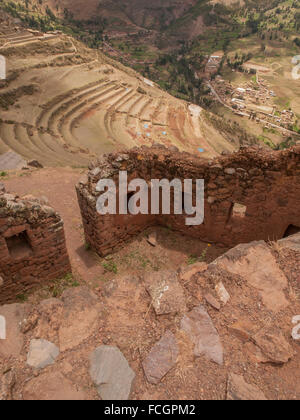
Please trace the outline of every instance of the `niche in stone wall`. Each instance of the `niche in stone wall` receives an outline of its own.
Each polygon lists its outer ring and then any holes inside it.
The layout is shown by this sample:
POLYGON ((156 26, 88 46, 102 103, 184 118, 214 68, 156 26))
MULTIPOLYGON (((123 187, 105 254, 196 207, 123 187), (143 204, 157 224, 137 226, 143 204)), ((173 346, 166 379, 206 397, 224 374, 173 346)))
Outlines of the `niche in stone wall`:
POLYGON ((27 233, 26 230, 16 234, 5 238, 10 257, 13 259, 19 259, 29 257, 33 253, 29 238, 27 233))
POLYGON ((289 225, 285 232, 283 237, 285 238, 291 236, 300 232, 300 227, 298 226, 293 225, 289 225))
POLYGON ((247 210, 247 208, 245 205, 238 203, 232 203, 230 208, 229 211, 227 223, 230 223, 231 219, 239 217, 240 218, 244 218, 246 214, 247 210))

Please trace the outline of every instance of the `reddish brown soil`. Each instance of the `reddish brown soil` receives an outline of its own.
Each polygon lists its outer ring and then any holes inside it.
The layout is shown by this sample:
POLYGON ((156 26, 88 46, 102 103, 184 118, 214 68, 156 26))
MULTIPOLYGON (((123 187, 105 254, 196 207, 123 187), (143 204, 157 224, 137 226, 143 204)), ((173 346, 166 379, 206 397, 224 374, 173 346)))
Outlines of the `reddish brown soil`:
MULTIPOLYGON (((104 260, 95 257, 93 253, 85 249, 82 226, 74 186, 83 170, 63 169, 45 169, 30 172, 24 176, 17 174, 4 181, 7 189, 21 195, 30 194, 47 196, 50 202, 61 214, 64 220, 68 247, 75 276, 93 287, 103 304, 101 326, 86 342, 74 351, 62 353, 54 366, 50 367, 46 372, 61 372, 77 386, 84 389, 88 399, 98 399, 89 375, 89 356, 96 347, 102 344, 118 346, 125 356, 136 375, 131 394, 131 399, 226 399, 227 381, 229 373, 241 375, 247 382, 257 386, 268 399, 300 399, 300 357, 299 344, 291 338, 292 318, 300 313, 300 302, 299 253, 274 248, 273 253, 289 281, 289 289, 285 291, 289 306, 279 313, 274 313, 264 307, 258 290, 253 289, 239 278, 224 274, 222 280, 231 297, 230 302, 218 312, 207 304, 203 296, 205 292, 213 290, 214 279, 200 274, 191 278, 189 282, 182 282, 188 308, 191 309, 200 303, 205 306, 220 336, 224 349, 225 361, 223 366, 219 366, 202 356, 194 358, 192 345, 179 327, 181 316, 156 316, 151 305, 151 300, 145 288, 141 275, 145 270, 176 269, 187 262, 192 253, 209 262, 225 251, 173 233, 161 228, 157 229, 158 245, 153 247, 147 243, 145 233, 137 238, 120 252, 104 260), (293 348, 295 355, 291 361, 282 366, 261 363, 253 353, 253 344, 251 340, 246 343, 235 337, 227 328, 237 321, 243 321, 251 324, 255 333, 266 325, 275 327, 286 339, 293 348), (147 383, 142 367, 142 362, 153 346, 169 328, 176 335, 180 348, 180 355, 176 365, 157 386, 147 383), (130 274, 121 278, 112 272, 105 273, 103 263, 118 270, 118 275, 130 274)), ((22 389, 32 374, 30 369, 20 364, 17 384, 14 395, 15 399, 21 399, 22 389)), ((52 339, 49 330, 50 326, 46 325, 45 336, 52 339)), ((35 335, 28 333, 27 341, 35 335)), ((56 342, 54 331, 52 341, 56 342)))

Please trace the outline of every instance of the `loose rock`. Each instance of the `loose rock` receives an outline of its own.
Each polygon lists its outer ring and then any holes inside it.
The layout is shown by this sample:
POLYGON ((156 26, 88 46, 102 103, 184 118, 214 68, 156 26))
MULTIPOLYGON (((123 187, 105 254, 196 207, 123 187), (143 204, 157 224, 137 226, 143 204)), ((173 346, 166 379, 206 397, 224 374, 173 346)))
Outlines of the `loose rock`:
POLYGON ((157 236, 156 232, 151 232, 153 233, 150 233, 147 239, 148 243, 154 247, 156 247, 157 243, 157 236))
POLYGON ((46 340, 42 339, 36 340, 35 339, 30 342, 30 349, 27 358, 27 364, 32 367, 38 369, 42 369, 49 365, 52 365, 55 361, 59 354, 59 349, 52 343, 46 340))
POLYGON ((261 330, 255 335, 252 338, 254 342, 260 349, 269 362, 277 364, 283 364, 288 362, 295 354, 292 348, 286 340, 282 333, 274 327, 268 328, 266 327, 261 330))
POLYGON ((157 315, 168 314, 174 314, 186 311, 186 307, 184 291, 178 281, 176 272, 170 271, 163 271, 161 272, 146 273, 145 278, 146 288, 152 299, 152 304, 157 315))
POLYGON ((227 392, 227 400, 240 400, 244 401, 267 400, 267 399, 263 393, 259 388, 254 385, 247 383, 242 376, 237 375, 233 374, 230 374, 228 379, 227 392))
POLYGON ((222 282, 221 282, 216 285, 215 289, 221 302, 225 305, 227 304, 230 299, 230 296, 222 282))
POLYGON ((219 310, 221 309, 221 306, 219 302, 209 293, 208 293, 204 296, 206 300, 214 309, 219 310))
POLYGON ((211 319, 204 307, 200 305, 184 316, 181 322, 181 328, 189 337, 195 346, 194 351, 195 356, 205 355, 209 359, 220 365, 223 365, 223 349, 218 332, 215 328, 211 319))
POLYGON ((104 345, 97 348, 92 354, 90 360, 90 374, 93 381, 97 387, 99 394, 103 400, 128 400, 130 395, 132 382, 135 376, 135 374, 131 368, 123 355, 117 347, 107 346, 104 345))
POLYGON ((293 235, 278 241, 278 242, 283 248, 287 248, 297 252, 300 252, 300 233, 293 235))
POLYGON ((143 363, 143 368, 148 381, 149 382, 154 384, 158 384, 161 380, 172 368, 176 363, 179 353, 179 351, 176 339, 174 335, 171 331, 167 331, 163 336, 160 341, 156 343, 143 363))
POLYGON ((249 341, 253 332, 254 328, 254 326, 248 322, 244 321, 239 321, 229 326, 228 331, 242 341, 245 342, 249 341))

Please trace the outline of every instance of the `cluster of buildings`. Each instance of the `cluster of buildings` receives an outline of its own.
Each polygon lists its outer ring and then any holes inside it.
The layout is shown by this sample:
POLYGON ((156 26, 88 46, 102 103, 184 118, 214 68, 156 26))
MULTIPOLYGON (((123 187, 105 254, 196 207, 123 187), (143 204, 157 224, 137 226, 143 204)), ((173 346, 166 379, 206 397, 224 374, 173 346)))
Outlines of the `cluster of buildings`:
POLYGON ((259 82, 251 81, 243 85, 236 88, 229 81, 225 81, 221 76, 217 76, 212 83, 215 90, 223 103, 232 108, 237 115, 250 117, 251 119, 255 119, 260 123, 262 119, 267 123, 275 124, 287 128, 294 123, 295 115, 292 110, 285 110, 281 111, 274 103, 274 98, 276 98, 276 93, 272 90, 269 87, 265 81, 261 79, 259 82))

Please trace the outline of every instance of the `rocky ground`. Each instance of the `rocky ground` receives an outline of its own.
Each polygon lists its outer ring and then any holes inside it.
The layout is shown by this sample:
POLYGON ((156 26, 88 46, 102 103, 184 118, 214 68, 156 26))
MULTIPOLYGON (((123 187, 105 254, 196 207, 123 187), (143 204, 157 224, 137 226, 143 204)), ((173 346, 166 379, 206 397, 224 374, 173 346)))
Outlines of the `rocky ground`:
POLYGON ((201 262, 174 270, 147 272, 142 275, 115 276, 112 280, 93 290, 86 286, 67 289, 59 299, 53 298, 36 303, 5 305, 0 308, 0 314, 7 319, 7 340, 0 340, 0 399, 9 399, 192 399, 300 399, 300 358, 297 321, 294 316, 300 315, 300 233, 275 243, 256 242, 234 248, 210 263, 201 262))

